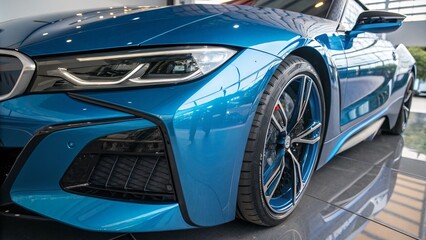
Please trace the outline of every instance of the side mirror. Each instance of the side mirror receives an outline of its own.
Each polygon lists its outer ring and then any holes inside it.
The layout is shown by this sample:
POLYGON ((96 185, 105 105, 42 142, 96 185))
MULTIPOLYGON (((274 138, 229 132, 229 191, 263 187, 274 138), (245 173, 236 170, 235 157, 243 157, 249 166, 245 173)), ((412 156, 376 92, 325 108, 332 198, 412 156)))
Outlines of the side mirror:
POLYGON ((398 29, 402 25, 402 21, 407 17, 401 14, 391 12, 379 11, 363 11, 359 16, 355 25, 351 31, 350 30, 350 35, 356 35, 363 32, 380 33, 385 33, 392 32, 398 29))

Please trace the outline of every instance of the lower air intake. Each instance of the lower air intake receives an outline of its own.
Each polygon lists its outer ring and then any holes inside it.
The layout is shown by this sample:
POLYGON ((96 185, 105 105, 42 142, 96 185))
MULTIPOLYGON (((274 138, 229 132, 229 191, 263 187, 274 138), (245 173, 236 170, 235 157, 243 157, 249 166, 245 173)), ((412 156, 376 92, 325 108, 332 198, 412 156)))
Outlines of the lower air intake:
POLYGON ((152 128, 141 130, 110 135, 96 140, 90 143, 76 158, 63 177, 61 182, 62 186, 66 191, 94 196, 133 201, 138 201, 171 202, 176 201, 168 160, 165 151, 164 143, 161 132, 158 128, 152 128))
POLYGON ((0 148, 0 187, 2 186, 9 174, 19 155, 22 150, 21 148, 0 148))

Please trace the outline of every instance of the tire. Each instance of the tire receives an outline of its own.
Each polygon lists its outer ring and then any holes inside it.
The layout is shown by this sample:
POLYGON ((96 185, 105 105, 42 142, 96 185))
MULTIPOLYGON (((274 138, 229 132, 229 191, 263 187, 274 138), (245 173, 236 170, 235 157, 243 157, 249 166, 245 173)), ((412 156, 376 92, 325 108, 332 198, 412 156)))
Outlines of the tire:
POLYGON ((319 77, 312 65, 301 57, 290 55, 279 66, 264 91, 256 111, 246 147, 239 184, 238 197, 237 216, 245 220, 259 225, 272 226, 279 224, 294 210, 306 189, 308 183, 316 166, 322 144, 323 134, 324 112, 325 108, 323 91, 319 77))
POLYGON ((413 73, 410 73, 408 80, 407 88, 405 92, 402 105, 400 111, 398 115, 397 121, 395 125, 392 129, 389 130, 389 133, 396 135, 398 135, 402 134, 405 130, 407 125, 411 107, 412 100, 414 93, 413 89, 414 77, 413 73))

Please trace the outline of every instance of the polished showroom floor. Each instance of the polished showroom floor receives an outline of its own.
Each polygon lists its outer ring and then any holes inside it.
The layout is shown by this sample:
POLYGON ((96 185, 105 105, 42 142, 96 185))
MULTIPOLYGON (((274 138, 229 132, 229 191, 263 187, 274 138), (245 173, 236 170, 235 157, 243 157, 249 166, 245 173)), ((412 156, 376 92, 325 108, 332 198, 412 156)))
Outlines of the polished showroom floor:
POLYGON ((363 143, 339 155, 315 174, 303 199, 297 209, 282 225, 271 228, 259 227, 239 220, 216 227, 200 229, 155 233, 126 234, 122 235, 84 231, 48 220, 42 221, 12 217, 4 213, 0 214, 0 239, 120 239, 282 239, 408 239, 426 239, 426 98, 418 98, 414 100, 413 110, 408 127, 404 136, 379 135, 372 141, 363 143))

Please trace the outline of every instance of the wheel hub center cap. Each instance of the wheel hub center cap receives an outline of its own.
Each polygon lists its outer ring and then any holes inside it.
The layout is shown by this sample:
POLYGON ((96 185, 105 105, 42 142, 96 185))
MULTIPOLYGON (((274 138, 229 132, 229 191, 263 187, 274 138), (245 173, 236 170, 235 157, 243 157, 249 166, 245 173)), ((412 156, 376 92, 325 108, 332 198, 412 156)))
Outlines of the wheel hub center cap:
POLYGON ((285 139, 285 144, 284 144, 286 149, 290 148, 291 143, 291 139, 290 136, 286 136, 285 139))

